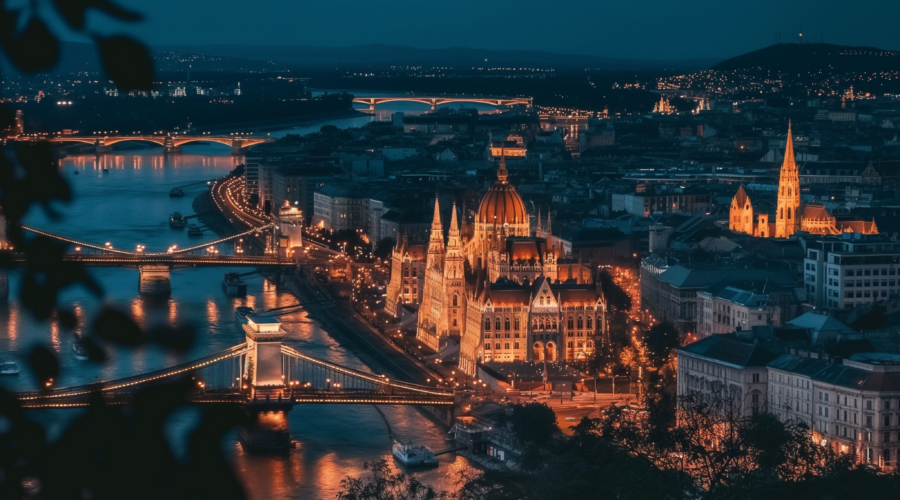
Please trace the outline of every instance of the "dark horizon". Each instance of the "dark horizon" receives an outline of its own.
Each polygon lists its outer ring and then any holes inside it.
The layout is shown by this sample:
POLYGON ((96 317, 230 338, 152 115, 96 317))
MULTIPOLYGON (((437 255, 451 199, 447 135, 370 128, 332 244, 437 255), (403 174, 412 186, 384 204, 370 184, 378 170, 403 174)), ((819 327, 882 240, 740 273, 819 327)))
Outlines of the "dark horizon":
POLYGON ((527 2, 519 8, 465 1, 451 10, 402 0, 377 8, 361 0, 345 0, 341 6, 272 2, 251 6, 230 0, 185 3, 165 0, 149 4, 135 0, 125 0, 121 4, 145 15, 144 20, 127 26, 96 13, 89 16, 88 25, 107 33, 127 31, 151 46, 242 45, 274 46, 297 45, 332 48, 379 44, 431 49, 463 46, 481 50, 530 50, 634 60, 668 60, 723 59, 771 45, 777 41, 792 42, 792 35, 803 32, 805 40, 855 46, 869 46, 889 50, 900 50, 900 35, 892 24, 900 15, 900 2, 869 1, 866 8, 844 9, 844 2, 825 0, 816 3, 814 10, 802 3, 763 0, 749 10, 704 0, 688 9, 664 1, 649 5, 586 3, 562 10, 544 9, 542 4, 527 2), (521 36, 530 30, 538 36, 521 36), (595 20, 595 24, 585 24, 586 19, 595 20))

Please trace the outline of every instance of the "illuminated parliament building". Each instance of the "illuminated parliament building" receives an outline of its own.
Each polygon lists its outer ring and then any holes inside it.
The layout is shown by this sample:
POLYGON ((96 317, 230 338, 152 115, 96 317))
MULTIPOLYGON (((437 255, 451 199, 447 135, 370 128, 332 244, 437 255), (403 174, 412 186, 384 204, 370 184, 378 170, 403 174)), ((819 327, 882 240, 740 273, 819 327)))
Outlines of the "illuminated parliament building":
POLYGON ((791 128, 789 123, 785 152, 778 185, 776 210, 773 217, 766 213, 754 213, 754 208, 749 196, 741 185, 731 203, 729 225, 731 230, 759 237, 789 238, 798 231, 819 235, 835 235, 846 233, 879 234, 874 221, 852 220, 838 220, 828 212, 824 205, 805 204, 801 203, 799 171, 794 156, 791 128))
POLYGON ((460 342, 459 368, 469 375, 475 375, 477 362, 538 361, 573 361, 587 358, 606 335, 606 303, 591 267, 564 255, 558 240, 552 236, 550 216, 543 231, 539 213, 533 235, 530 218, 522 199, 508 179, 505 158, 501 157, 496 181, 484 196, 472 223, 459 216, 454 203, 446 236, 437 199, 428 244, 411 244, 402 235, 393 250, 391 280, 388 286, 386 311, 397 317, 403 304, 418 304, 417 339, 437 352, 454 342, 460 342))

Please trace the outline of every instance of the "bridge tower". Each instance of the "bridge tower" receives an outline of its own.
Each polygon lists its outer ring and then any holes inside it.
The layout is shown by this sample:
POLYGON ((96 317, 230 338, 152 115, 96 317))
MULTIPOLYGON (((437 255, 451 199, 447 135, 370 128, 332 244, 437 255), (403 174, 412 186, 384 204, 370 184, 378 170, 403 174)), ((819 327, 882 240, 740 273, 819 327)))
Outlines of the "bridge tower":
POLYGON ((242 325, 246 338, 248 351, 245 357, 243 377, 248 386, 251 402, 247 404, 247 410, 252 422, 250 426, 241 429, 240 437, 243 443, 251 448, 278 449, 288 448, 291 444, 287 415, 293 406, 285 393, 285 375, 283 367, 282 341, 285 333, 277 319, 270 317, 248 316, 246 324, 242 325))
POLYGON ((232 141, 232 155, 241 155, 245 153, 242 146, 243 142, 241 139, 235 138, 232 141))
POLYGON ((95 142, 95 153, 100 154, 110 153, 112 150, 111 146, 105 144, 105 140, 98 138, 95 142))
POLYGON ((171 269, 168 265, 143 265, 139 267, 140 274, 139 291, 140 295, 161 296, 167 296, 171 294, 171 281, 170 277, 171 269))
POLYGON ((181 146, 175 144, 174 139, 170 136, 166 136, 164 140, 165 153, 181 153, 181 146))

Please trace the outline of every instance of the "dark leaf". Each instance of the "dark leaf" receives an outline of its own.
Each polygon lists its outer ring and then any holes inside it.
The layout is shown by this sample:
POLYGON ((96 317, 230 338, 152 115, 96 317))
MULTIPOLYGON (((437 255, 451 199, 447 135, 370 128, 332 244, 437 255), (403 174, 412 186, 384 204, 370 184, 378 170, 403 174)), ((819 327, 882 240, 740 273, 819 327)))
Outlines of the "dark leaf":
POLYGON ((40 384, 41 388, 46 388, 52 385, 53 381, 58 378, 59 372, 59 365, 55 355, 51 350, 43 346, 36 346, 29 355, 28 360, 37 377, 40 384))
POLYGON ((33 16, 26 27, 15 37, 5 41, 6 51, 13 64, 22 71, 28 73, 33 73, 47 70, 56 65, 59 57, 59 43, 53 34, 41 20, 33 16))
POLYGON ((102 338, 124 345, 134 346, 143 342, 143 335, 137 324, 126 314, 113 309, 107 308, 101 314, 96 321, 94 327, 94 331, 102 338))
POLYGON ((80 31, 84 28, 86 11, 92 0, 54 0, 55 5, 60 14, 67 24, 73 28, 80 31))
POLYGON ((68 310, 57 310, 57 318, 59 322, 64 328, 68 329, 72 329, 76 327, 78 322, 75 314, 68 310))
POLYGON ((94 38, 98 46, 106 74, 112 79, 120 90, 151 90, 153 82, 153 63, 149 53, 145 47, 133 39, 122 36, 116 36, 105 38, 99 36, 94 38))
POLYGON ((98 362, 102 362, 106 361, 107 357, 105 352, 91 337, 86 337, 81 340, 82 344, 86 350, 88 356, 91 361, 98 362))
POLYGON ((171 327, 167 326, 162 326, 151 329, 148 333, 148 337, 150 341, 155 342, 165 347, 181 351, 185 351, 193 346, 196 335, 194 328, 190 326, 171 327))

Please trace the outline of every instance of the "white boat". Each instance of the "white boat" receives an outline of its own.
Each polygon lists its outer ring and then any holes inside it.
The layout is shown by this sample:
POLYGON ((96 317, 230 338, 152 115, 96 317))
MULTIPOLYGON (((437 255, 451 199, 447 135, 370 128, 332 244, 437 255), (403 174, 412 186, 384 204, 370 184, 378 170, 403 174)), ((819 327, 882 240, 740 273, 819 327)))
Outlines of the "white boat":
POLYGON ((393 447, 393 456, 405 466, 431 466, 438 465, 438 461, 433 451, 427 447, 415 444, 411 441, 404 443, 395 440, 393 447))
POLYGON ((15 375, 20 373, 19 368, 16 362, 8 359, 4 359, 0 361, 0 375, 15 375))

